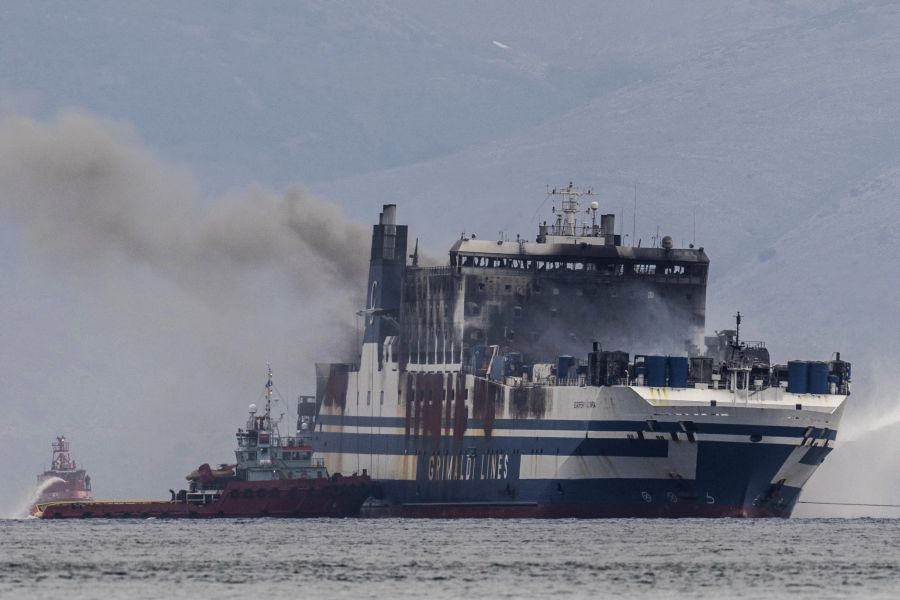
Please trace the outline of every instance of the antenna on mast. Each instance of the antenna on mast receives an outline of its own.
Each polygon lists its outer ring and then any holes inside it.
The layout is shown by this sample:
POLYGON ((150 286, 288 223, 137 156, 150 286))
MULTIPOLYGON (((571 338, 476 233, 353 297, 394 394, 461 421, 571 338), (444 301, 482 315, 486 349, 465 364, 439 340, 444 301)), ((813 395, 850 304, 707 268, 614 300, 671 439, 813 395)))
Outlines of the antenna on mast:
POLYGON ((736 354, 741 361, 743 357, 743 347, 740 341, 740 327, 742 320, 742 316, 739 310, 735 316, 736 323, 735 336, 733 341, 730 345, 731 351, 730 359, 734 362, 736 354))
MULTIPOLYGON (((412 265, 410 266, 417 267, 418 265, 418 242, 419 240, 417 236, 413 253, 408 257, 412 259, 412 265)), ((464 239, 466 234, 463 232, 461 238, 464 239)))
MULTIPOLYGON (((583 191, 575 187, 573 182, 570 181, 566 187, 560 189, 554 188, 548 192, 548 196, 560 196, 560 206, 558 211, 554 201, 553 212, 556 216, 555 235, 572 236, 578 235, 578 226, 575 214, 579 213, 579 199, 583 196, 594 196, 593 192, 590 188, 583 191)), ((588 211, 596 211, 592 204, 588 211)), ((586 228, 582 225, 582 235, 586 228)))
POLYGON ((692 243, 692 247, 696 242, 696 204, 695 206, 694 204, 692 213, 693 219, 692 243))
POLYGON ((633 217, 633 223, 632 242, 632 246, 636 237, 636 219, 637 197, 637 179, 634 182, 634 194, 633 217))
POLYGON ((265 385, 266 389, 265 396, 266 394, 266 400, 265 417, 270 418, 271 400, 273 392, 273 376, 271 366, 267 361, 267 381, 265 385))

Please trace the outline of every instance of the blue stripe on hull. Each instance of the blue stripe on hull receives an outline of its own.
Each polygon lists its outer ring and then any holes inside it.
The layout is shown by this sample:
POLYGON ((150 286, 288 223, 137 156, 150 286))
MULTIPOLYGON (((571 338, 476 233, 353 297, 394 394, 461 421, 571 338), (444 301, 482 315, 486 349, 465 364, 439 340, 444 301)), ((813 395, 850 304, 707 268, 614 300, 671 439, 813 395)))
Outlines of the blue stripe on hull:
MULTIPOLYGON (((379 480, 385 505, 383 514, 410 516, 535 516, 572 517, 635 516, 790 516, 801 490, 772 481, 797 445, 717 442, 697 442, 696 479, 684 479, 675 474, 667 479, 519 479, 522 455, 545 454, 567 456, 598 456, 665 457, 675 444, 695 445, 690 441, 581 439, 577 438, 506 438, 490 440, 477 436, 458 442, 451 440, 420 446, 417 438, 347 434, 319 434, 329 443, 322 451, 360 453, 360 466, 364 468, 366 453, 393 454, 409 443, 408 453, 420 455, 415 481, 379 480)), ((811 447, 802 460, 821 462, 831 448, 811 447)))
MULTIPOLYGON (((625 421, 601 420, 521 419, 496 419, 491 422, 492 429, 503 429, 527 431, 541 431, 545 430, 578 432, 591 431, 625 432, 650 431, 647 420, 635 420, 625 421)), ((837 430, 824 428, 811 428, 791 426, 758 425, 696 422, 686 418, 683 422, 691 422, 695 433, 706 434, 751 435, 800 438, 807 436, 813 439, 836 439, 837 430)), ((346 427, 380 427, 405 428, 409 424, 406 419, 397 417, 377 417, 322 414, 318 418, 318 423, 326 425, 338 425, 346 427)), ((653 431, 663 433, 684 433, 681 425, 677 422, 653 421, 653 431)), ((466 425, 467 429, 482 429, 486 424, 480 419, 468 419, 466 425)), ((452 430, 453 423, 442 418, 441 428, 452 430)))
MULTIPOLYGON (((355 454, 383 454, 392 455, 415 454, 430 455, 434 454, 445 455, 462 454, 473 449, 479 453, 585 455, 663 457, 667 456, 668 441, 653 439, 608 439, 569 437, 563 438, 537 437, 507 437, 488 439, 481 436, 469 436, 458 442, 450 438, 442 438, 439 442, 426 438, 415 438, 391 434, 365 434, 322 432, 314 435, 314 445, 323 452, 341 452, 355 454)), ((682 436, 683 443, 690 443, 682 436)))

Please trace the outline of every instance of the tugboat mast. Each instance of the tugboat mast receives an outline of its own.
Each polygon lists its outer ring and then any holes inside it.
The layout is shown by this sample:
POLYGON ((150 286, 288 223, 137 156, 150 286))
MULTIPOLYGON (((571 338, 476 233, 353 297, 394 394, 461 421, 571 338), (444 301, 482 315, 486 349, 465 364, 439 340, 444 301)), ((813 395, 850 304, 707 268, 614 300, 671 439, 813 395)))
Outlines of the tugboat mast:
POLYGON ((263 415, 257 416, 257 405, 252 403, 249 407, 250 416, 248 422, 248 430, 268 431, 276 429, 277 423, 272 422, 271 415, 271 408, 274 390, 273 375, 270 363, 267 363, 267 380, 265 386, 265 407, 263 415))
POLYGON ((273 376, 270 363, 267 363, 267 381, 265 385, 266 389, 265 395, 266 395, 265 417, 268 425, 271 415, 271 402, 273 391, 273 376))
POLYGON ((52 458, 51 469, 60 471, 73 470, 77 468, 75 461, 70 458, 69 451, 69 443, 64 436, 58 436, 55 442, 52 442, 52 449, 53 453, 52 458))

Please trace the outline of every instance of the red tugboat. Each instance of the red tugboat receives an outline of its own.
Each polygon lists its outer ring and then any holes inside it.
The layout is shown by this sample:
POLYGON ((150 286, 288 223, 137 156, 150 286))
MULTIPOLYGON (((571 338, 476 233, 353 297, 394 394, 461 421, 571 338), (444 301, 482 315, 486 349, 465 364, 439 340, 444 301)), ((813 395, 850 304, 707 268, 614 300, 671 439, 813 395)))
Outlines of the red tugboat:
POLYGON ((314 457, 314 450, 308 443, 313 432, 316 410, 314 397, 301 397, 298 403, 298 423, 296 435, 281 437, 278 428, 278 421, 271 416, 273 386, 270 369, 265 394, 265 411, 258 415, 256 405, 251 404, 246 429, 237 429, 236 464, 221 465, 215 470, 205 463, 185 478, 189 481, 189 489, 171 493, 171 499, 163 501, 90 501, 37 503, 34 515, 46 519, 69 518, 124 518, 305 517, 356 517, 363 503, 373 492, 374 486, 366 472, 346 476, 336 473, 329 476, 322 459, 314 457))
POLYGON ((37 476, 37 501, 31 512, 34 514, 37 504, 59 501, 92 501, 91 480, 84 469, 80 469, 71 457, 69 442, 64 436, 58 436, 52 444, 52 455, 51 468, 37 476))

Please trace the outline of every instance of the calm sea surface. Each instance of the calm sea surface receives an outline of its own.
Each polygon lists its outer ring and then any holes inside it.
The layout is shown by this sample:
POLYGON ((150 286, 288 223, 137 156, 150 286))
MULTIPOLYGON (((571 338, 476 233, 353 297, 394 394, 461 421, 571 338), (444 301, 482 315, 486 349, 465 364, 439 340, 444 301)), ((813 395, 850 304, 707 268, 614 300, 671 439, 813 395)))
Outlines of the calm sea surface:
POLYGON ((900 520, 592 520, 588 521, 406 520, 327 520, 97 521, 0 520, 0 598, 216 598, 429 598, 599 598, 615 596, 629 598, 900 598, 900 520))

